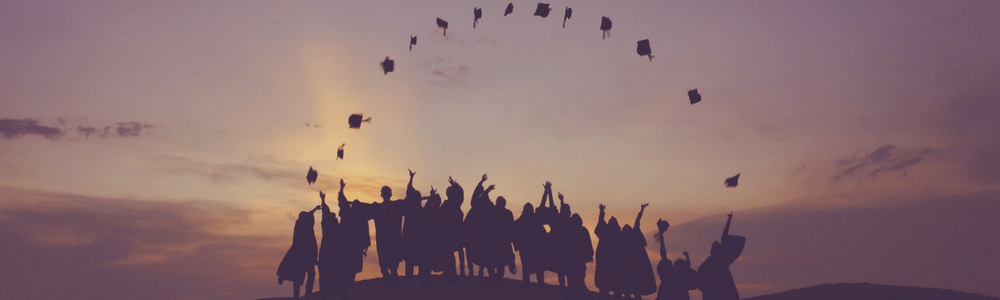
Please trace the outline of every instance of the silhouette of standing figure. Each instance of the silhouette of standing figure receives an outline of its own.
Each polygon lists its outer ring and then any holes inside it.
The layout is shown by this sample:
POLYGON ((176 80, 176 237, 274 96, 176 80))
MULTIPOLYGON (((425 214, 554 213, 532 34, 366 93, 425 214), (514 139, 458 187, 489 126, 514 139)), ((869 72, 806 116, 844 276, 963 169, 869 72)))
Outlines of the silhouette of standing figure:
POLYGON ((463 277, 466 274, 465 269, 465 253, 463 248, 464 242, 463 235, 461 230, 464 217, 461 207, 464 201, 464 189, 455 181, 450 177, 448 178, 450 185, 446 190, 447 199, 441 204, 442 226, 439 234, 443 239, 444 248, 451 252, 448 253, 452 257, 450 265, 453 270, 455 266, 454 252, 458 252, 458 269, 463 277))
POLYGON ((594 231, 599 240, 595 253, 596 262, 595 271, 595 284, 599 291, 600 297, 604 297, 609 293, 613 293, 622 294, 622 282, 623 278, 622 265, 622 257, 620 241, 621 229, 616 218, 612 217, 606 222, 604 221, 606 205, 600 204, 599 221, 594 231))
POLYGON ((572 299, 584 298, 589 292, 584 282, 587 268, 586 264, 593 261, 594 251, 589 232, 583 225, 583 221, 579 214, 573 214, 570 219, 569 226, 565 231, 568 239, 566 248, 569 252, 565 253, 568 263, 564 271, 567 277, 567 286, 572 299))
POLYGON ((398 279, 398 268, 402 258, 400 251, 402 246, 402 214, 401 201, 391 201, 392 193, 391 187, 386 186, 381 187, 381 195, 383 202, 374 204, 373 209, 375 213, 374 220, 376 231, 376 241, 379 266, 382 276, 388 280, 395 281, 398 279))
POLYGON ((526 288, 530 282, 530 275, 534 274, 538 285, 544 285, 544 270, 541 266, 543 253, 541 247, 542 240, 546 233, 544 228, 540 222, 536 219, 533 205, 529 202, 524 205, 520 216, 515 222, 515 233, 513 239, 513 245, 515 249, 519 254, 521 262, 522 280, 526 288))
MULTIPOLYGON (((664 238, 664 234, 670 226, 668 222, 662 219, 657 222, 659 232, 653 237, 660 243, 660 256, 661 260, 657 267, 657 271, 661 280, 656 299, 659 300, 690 300, 688 290, 696 289, 696 278, 697 274, 690 266, 690 261, 682 258, 677 259, 675 263, 671 264, 671 261, 667 258, 664 238)), ((687 252, 683 252, 686 257, 687 252)))
POLYGON ((516 274, 517 269, 514 263, 514 256, 512 246, 512 235, 514 224, 513 213, 508 209, 506 209, 506 199, 501 196, 496 199, 493 213, 492 224, 488 224, 487 231, 487 248, 489 252, 488 265, 490 272, 490 277, 498 280, 505 275, 505 268, 509 268, 512 274, 516 274))
POLYGON ((640 223, 644 210, 649 204, 641 204, 640 212, 637 215, 634 225, 632 226, 625 225, 622 231, 621 241, 624 251, 626 271, 626 281, 625 292, 632 295, 636 299, 641 299, 641 295, 649 295, 657 291, 655 277, 650 260, 645 249, 647 245, 646 239, 641 230, 640 223))
POLYGON ((419 254, 417 250, 420 241, 417 235, 417 229, 415 220, 417 215, 421 209, 421 203, 422 197, 420 192, 413 188, 413 179, 416 173, 408 169, 410 178, 407 187, 406 195, 401 204, 404 218, 402 229, 402 247, 401 252, 405 265, 406 276, 414 276, 414 267, 419 264, 417 262, 419 254))
POLYGON ((474 191, 470 200, 470 209, 464 221, 466 241, 466 255, 470 277, 473 273, 474 266, 480 266, 476 276, 482 276, 486 254, 486 247, 485 230, 486 224, 490 224, 493 214, 493 204, 483 196, 494 188, 493 184, 484 190, 483 184, 488 178, 487 174, 484 174, 474 191))
POLYGON ((305 279, 305 296, 311 295, 315 276, 315 266, 317 262, 318 248, 313 227, 315 222, 313 213, 321 208, 318 206, 312 210, 307 212, 304 211, 300 212, 294 226, 292 244, 279 265, 277 272, 279 285, 286 280, 292 281, 294 290, 293 295, 293 299, 299 299, 300 287, 305 279))
POLYGON ((341 242, 343 231, 336 216, 325 202, 325 195, 321 190, 320 192, 322 215, 321 225, 323 234, 320 246, 318 263, 319 277, 319 282, 321 299, 328 299, 328 296, 338 292, 343 300, 346 288, 345 278, 341 274, 345 264, 341 255, 344 251, 345 244, 341 242))
POLYGON ((730 213, 722 235, 721 242, 713 242, 709 257, 701 264, 698 270, 698 287, 702 292, 704 300, 739 300, 738 291, 736 287, 731 273, 729 267, 740 255, 745 245, 745 237, 732 235, 728 234, 732 218, 732 213, 730 213))

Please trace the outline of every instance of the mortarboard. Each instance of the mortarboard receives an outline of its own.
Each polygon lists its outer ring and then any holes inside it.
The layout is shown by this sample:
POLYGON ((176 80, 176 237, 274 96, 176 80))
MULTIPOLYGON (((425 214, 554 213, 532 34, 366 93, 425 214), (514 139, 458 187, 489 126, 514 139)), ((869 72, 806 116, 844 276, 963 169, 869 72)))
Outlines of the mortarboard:
POLYGON ((347 144, 345 143, 338 148, 337 155, 337 159, 343 159, 344 157, 344 146, 347 144))
POLYGON ((690 100, 690 102, 692 105, 701 101, 701 95, 699 94, 697 89, 693 89, 688 91, 688 95, 690 100))
POLYGON ((604 31, 603 32, 602 34, 602 38, 603 40, 606 36, 610 36, 610 31, 612 27, 612 23, 610 19, 608 17, 604 16, 603 16, 601 21, 600 30, 604 31))
POLYGON ((546 18, 549 14, 551 10, 550 5, 546 3, 538 3, 538 4, 537 8, 534 14, 536 16, 540 16, 544 18, 546 18))
POLYGON ((566 20, 570 19, 572 15, 572 10, 571 8, 567 6, 565 10, 563 23, 562 26, 564 29, 565 27, 566 20))
POLYGON ((474 28, 476 28, 476 24, 477 24, 479 19, 482 18, 482 9, 477 7, 474 7, 474 28))
POLYGON ((309 184, 310 185, 316 182, 318 175, 317 171, 315 171, 311 166, 309 170, 307 173, 306 179, 309 184))
POLYGON ((740 176, 739 172, 738 174, 725 180, 725 186, 728 188, 732 188, 737 186, 738 184, 738 180, 740 176))
POLYGON ((352 114, 349 118, 349 124, 350 128, 352 128, 356 129, 360 128, 362 122, 369 122, 371 121, 371 117, 364 119, 362 114, 352 114))
POLYGON ((443 32, 446 37, 446 31, 448 27, 448 22, 440 18, 437 18, 436 23, 439 28, 443 28, 444 32, 443 32))
POLYGON ((509 3, 505 10, 504 14, 504 18, 505 17, 513 12, 513 4, 511 3, 509 3))
POLYGON ((385 57, 387 58, 382 62, 380 64, 384 72, 384 74, 394 71, 394 60, 392 60, 388 57, 385 57))
POLYGON ((637 51, 638 55, 642 56, 646 56, 649 58, 650 62, 654 56, 651 55, 651 50, 648 39, 644 39, 637 42, 637 51))
POLYGON ((417 44, 417 37, 411 35, 410 38, 410 43, 409 50, 412 51, 412 46, 417 44))

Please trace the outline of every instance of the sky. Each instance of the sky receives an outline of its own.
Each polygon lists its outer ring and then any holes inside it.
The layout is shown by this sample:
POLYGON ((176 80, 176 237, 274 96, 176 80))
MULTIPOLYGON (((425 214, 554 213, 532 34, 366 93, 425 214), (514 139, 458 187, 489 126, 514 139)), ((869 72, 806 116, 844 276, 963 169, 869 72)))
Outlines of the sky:
MULTIPOLYGON (((597 222, 597 205, 606 203, 609 215, 631 221, 641 203, 651 203, 642 221, 648 237, 660 217, 675 225, 667 232, 668 257, 675 259, 687 250, 699 265, 725 224, 725 213, 735 213, 731 233, 749 238, 742 258, 730 267, 743 297, 826 283, 861 282, 954 289, 1000 297, 992 278, 1000 278, 1000 217, 1000 37, 1000 4, 995 1, 675 1, 553 1, 550 17, 531 16, 537 2, 514 2, 514 14, 501 17, 506 3, 491 1, 186 1, 7 1, 0 3, 0 155, 0 281, 0 298, 43 299, 252 299, 288 295, 288 286, 275 284, 277 265, 289 245, 296 213, 318 205, 318 191, 334 192, 343 177, 348 198, 374 203, 383 184, 402 195, 411 168, 418 190, 445 189, 449 175, 470 191, 485 173, 516 216, 524 202, 539 202, 543 183, 549 180, 591 229, 597 222), (649 38, 653 60, 636 55, 636 41, 649 38), (350 130, 345 119, 358 112, 373 120, 350 130), (609 37, 602 39, 599 26, 602 15, 613 21, 609 37), (395 71, 385 75, 378 64, 388 56, 395 61, 395 71), (320 180, 311 186, 303 179, 310 166, 318 170, 320 180), (723 179, 740 173, 739 187, 724 188, 723 179), (697 88, 703 101, 691 106, 686 91, 697 88), (473 7, 482 7, 484 16, 473 30, 473 7), (450 22, 446 36, 433 22, 439 17, 450 22), (568 5, 574 13, 562 29, 562 10, 568 5), (345 144, 344 160, 336 160, 336 149, 345 144), (411 52, 409 36, 419 37, 411 52)), ((358 279, 377 277, 373 254, 358 279)), ((651 238, 649 252, 654 264, 660 260, 651 238)))

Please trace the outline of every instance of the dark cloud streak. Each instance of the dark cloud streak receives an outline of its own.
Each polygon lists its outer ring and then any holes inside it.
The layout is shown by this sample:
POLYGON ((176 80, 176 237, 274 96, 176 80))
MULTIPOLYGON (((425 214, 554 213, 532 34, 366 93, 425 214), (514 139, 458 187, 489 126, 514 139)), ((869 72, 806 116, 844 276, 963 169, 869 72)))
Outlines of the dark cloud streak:
POLYGON ((836 160, 834 163, 837 169, 836 175, 834 175, 833 180, 838 180, 847 177, 852 177, 856 176, 860 173, 866 173, 866 177, 875 177, 879 174, 885 172, 894 172, 903 171, 907 168, 920 163, 931 154, 934 150, 930 148, 918 149, 899 149, 899 147, 892 145, 887 145, 878 148, 867 155, 859 157, 850 157, 836 160))
POLYGON ((0 119, 0 133, 4 138, 9 140, 27 135, 39 135, 51 139, 57 139, 63 135, 63 131, 56 127, 51 127, 38 125, 38 121, 33 119, 0 119))

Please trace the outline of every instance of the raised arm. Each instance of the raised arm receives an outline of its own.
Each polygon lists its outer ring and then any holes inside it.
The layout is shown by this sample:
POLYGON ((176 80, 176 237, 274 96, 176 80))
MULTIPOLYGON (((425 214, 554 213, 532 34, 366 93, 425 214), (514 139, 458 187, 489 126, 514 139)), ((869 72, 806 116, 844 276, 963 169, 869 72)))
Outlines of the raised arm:
POLYGON ((660 244, 660 256, 661 260, 667 259, 665 245, 665 240, 664 236, 665 232, 670 226, 668 222, 661 219, 657 221, 657 226, 659 231, 656 237, 660 244))
POLYGON ((344 188, 346 185, 343 179, 341 179, 340 182, 340 189, 338 195, 338 204, 346 204, 349 202, 348 201, 344 193, 344 188))
POLYGON ((323 213, 326 214, 330 213, 330 209, 328 205, 326 204, 325 199, 326 194, 321 191, 319 192, 321 200, 321 206, 320 204, 323 213))
POLYGON ((413 188, 413 180, 416 173, 408 169, 409 175, 410 176, 409 181, 407 186, 407 190, 406 195, 408 196, 417 192, 418 191, 413 188))
POLYGON ((727 223, 726 224, 724 230, 722 234, 723 239, 727 236, 730 228, 732 217, 732 213, 731 211, 728 215, 727 223))
POLYGON ((541 202, 538 207, 540 207, 538 208, 545 207, 546 200, 546 196, 547 197, 551 198, 551 182, 548 181, 544 184, 543 185, 544 189, 542 197, 541 202))
POLYGON ((603 223, 607 223, 605 221, 605 210, 606 206, 602 204, 600 204, 599 207, 600 211, 599 216, 599 224, 603 223))
POLYGON ((645 208, 650 204, 647 203, 643 203, 645 204, 641 204, 641 208, 639 213, 637 215, 637 219, 636 217, 635 222, 633 228, 638 229, 640 228, 640 221, 643 214, 645 208))
POLYGON ((470 200, 474 200, 481 196, 484 190, 483 184, 488 178, 487 174, 484 174, 481 179, 481 180, 477 185, 473 192, 471 197, 470 200))

